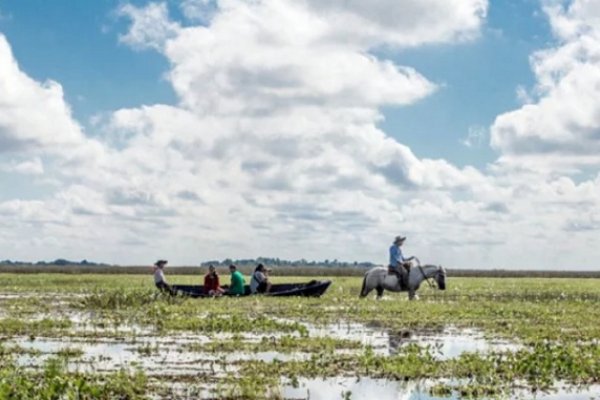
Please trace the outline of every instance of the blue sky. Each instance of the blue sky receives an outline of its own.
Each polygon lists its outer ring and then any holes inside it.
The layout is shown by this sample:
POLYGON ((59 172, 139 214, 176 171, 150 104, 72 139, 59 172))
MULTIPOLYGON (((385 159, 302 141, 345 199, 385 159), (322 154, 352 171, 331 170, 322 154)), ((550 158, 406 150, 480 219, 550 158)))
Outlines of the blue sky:
MULTIPOLYGON (((407 144, 421 157, 446 158, 459 165, 474 165, 481 167, 495 159, 496 154, 485 145, 466 151, 460 140, 466 136, 470 127, 489 127, 497 114, 519 106, 515 90, 518 85, 532 87, 534 80, 529 63, 529 54, 553 41, 548 22, 541 11, 540 2, 533 0, 517 1, 491 1, 487 19, 478 40, 449 46, 436 44, 414 49, 389 49, 378 51, 385 57, 416 69, 441 87, 437 93, 407 107, 388 107, 382 110, 386 118, 381 125, 382 129, 407 144)), ((118 41, 118 35, 126 31, 127 21, 117 16, 116 9, 123 1, 110 0, 86 2, 32 0, 26 1, 5 0, 0 3, 5 17, 0 23, 0 28, 9 39, 16 57, 24 71, 38 80, 52 79, 60 82, 76 117, 93 132, 88 122, 92 116, 124 107, 156 103, 175 104, 177 99, 164 75, 169 67, 165 58, 152 51, 133 51, 118 41)), ((180 14, 175 2, 169 2, 169 11, 175 17, 180 14)), ((135 1, 131 4, 144 5, 144 1, 135 1)))
POLYGON ((10 41, 15 55, 23 70, 38 80, 52 79, 60 82, 77 118, 84 123, 97 113, 147 103, 161 102, 170 103, 176 101, 170 86, 161 77, 168 67, 166 60, 157 54, 150 52, 136 52, 118 43, 117 35, 124 30, 126 21, 118 18, 115 11, 120 1, 54 1, 34 0, 25 2, 19 1, 0 1, 0 8, 5 16, 0 22, 0 28, 10 41))
POLYGON ((433 81, 442 85, 438 93, 410 107, 387 110, 384 130, 402 139, 421 157, 446 158, 459 165, 474 165, 482 167, 496 158, 496 154, 485 145, 467 152, 459 140, 466 136, 470 127, 489 127, 499 113, 506 112, 519 106, 515 88, 519 85, 530 87, 536 83, 529 62, 529 55, 535 50, 546 47, 553 41, 548 22, 541 12, 539 1, 491 1, 488 17, 479 39, 470 43, 451 46, 433 46, 389 55, 393 59, 414 67, 433 81))
POLYGON ((292 258, 384 261, 389 240, 398 234, 410 235, 407 252, 424 255, 424 260, 456 267, 518 267, 557 268, 571 262, 588 269, 596 265, 600 216, 599 105, 596 80, 600 9, 599 1, 543 1, 431 0, 427 4, 405 0, 378 0, 373 2, 321 0, 133 1, 0 1, 0 151, 0 213, 6 221, 0 233, 0 258, 83 258, 122 263, 142 263, 147 258, 171 257, 175 263, 192 264, 202 259, 267 256, 292 258))

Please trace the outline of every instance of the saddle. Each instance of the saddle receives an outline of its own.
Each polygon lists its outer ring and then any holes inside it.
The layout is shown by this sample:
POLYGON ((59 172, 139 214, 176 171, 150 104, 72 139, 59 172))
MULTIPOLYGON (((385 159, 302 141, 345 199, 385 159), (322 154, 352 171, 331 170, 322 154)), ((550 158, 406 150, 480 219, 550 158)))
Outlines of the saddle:
POLYGON ((390 266, 388 266, 388 275, 392 275, 390 274, 396 275, 397 278, 401 289, 403 291, 407 291, 408 289, 408 277, 410 270, 402 266, 399 268, 405 268, 407 274, 401 274, 399 270, 394 268, 390 266))

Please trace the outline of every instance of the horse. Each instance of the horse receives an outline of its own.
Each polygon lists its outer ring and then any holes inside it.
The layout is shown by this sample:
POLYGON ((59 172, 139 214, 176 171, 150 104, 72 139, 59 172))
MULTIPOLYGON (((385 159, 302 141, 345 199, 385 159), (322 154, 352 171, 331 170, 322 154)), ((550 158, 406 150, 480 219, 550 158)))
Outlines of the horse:
POLYGON ((374 289, 376 290, 378 299, 382 297, 384 290, 395 292, 408 291, 409 300, 414 300, 416 297, 416 292, 425 279, 433 288, 433 284, 429 279, 434 279, 440 290, 445 290, 446 286, 445 280, 446 276, 446 271, 442 266, 430 265, 422 266, 418 265, 411 268, 408 279, 408 288, 402 288, 397 276, 389 273, 387 267, 375 267, 366 272, 364 276, 360 297, 365 297, 374 289))

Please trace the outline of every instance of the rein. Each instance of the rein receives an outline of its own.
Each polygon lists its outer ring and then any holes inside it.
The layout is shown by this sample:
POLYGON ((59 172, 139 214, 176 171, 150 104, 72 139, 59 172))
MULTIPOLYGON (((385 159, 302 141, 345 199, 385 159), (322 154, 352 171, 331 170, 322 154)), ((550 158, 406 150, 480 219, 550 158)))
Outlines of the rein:
POLYGON ((425 281, 429 284, 430 288, 435 289, 435 283, 433 283, 431 278, 427 277, 421 265, 419 263, 418 267, 425 281))

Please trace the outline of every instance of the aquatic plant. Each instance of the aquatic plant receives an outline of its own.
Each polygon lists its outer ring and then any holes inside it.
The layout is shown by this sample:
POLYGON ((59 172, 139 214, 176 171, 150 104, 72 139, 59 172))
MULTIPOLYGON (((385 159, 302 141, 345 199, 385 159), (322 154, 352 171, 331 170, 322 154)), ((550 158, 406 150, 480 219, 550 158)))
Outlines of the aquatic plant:
POLYGON ((247 352, 252 353, 268 351, 276 351, 281 353, 302 352, 329 352, 340 349, 360 349, 364 346, 359 342, 345 339, 339 339, 328 337, 313 337, 284 335, 280 337, 276 336, 268 337, 264 337, 259 341, 250 341, 246 338, 241 336, 235 337, 230 340, 216 340, 204 343, 193 343, 187 344, 182 347, 182 351, 211 352, 215 353, 238 352, 247 352))
POLYGON ((24 369, 11 362, 4 362, 0 368, 0 399, 21 399, 44 400, 67 399, 79 399, 84 400, 89 399, 108 400, 117 399, 130 400, 147 399, 145 392, 147 383, 145 375, 140 371, 132 373, 122 370, 106 375, 75 373, 68 372, 64 358, 51 358, 46 363, 41 371, 32 371, 24 369))

